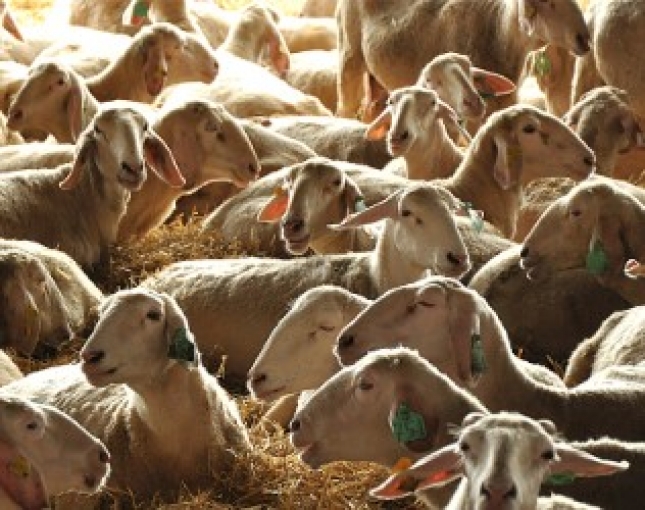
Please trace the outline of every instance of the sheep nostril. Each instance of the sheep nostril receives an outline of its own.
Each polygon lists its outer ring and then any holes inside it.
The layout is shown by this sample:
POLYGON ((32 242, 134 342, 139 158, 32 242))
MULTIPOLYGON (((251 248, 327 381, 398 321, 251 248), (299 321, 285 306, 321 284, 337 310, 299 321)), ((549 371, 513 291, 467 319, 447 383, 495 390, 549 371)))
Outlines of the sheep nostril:
POLYGON ((595 161, 593 157, 589 156, 585 157, 584 156, 583 162, 584 160, 584 164, 590 167, 594 166, 595 161))
POLYGON ((81 354, 82 358, 86 363, 91 364, 96 364, 100 362, 105 356, 105 351, 90 351, 88 352, 84 352, 81 354))
POLYGON ((580 51, 583 53, 590 51, 589 38, 582 34, 577 34, 576 37, 576 42, 580 51))
POLYGON ((409 137, 409 133, 406 129, 399 137, 399 141, 404 141, 408 139, 409 137))
POLYGON ((252 377, 251 381, 253 385, 258 385, 265 382, 267 378, 266 374, 262 373, 252 377))
POLYGON ((484 486, 482 486, 480 492, 480 494, 486 497, 486 499, 490 499, 491 498, 491 494, 489 490, 484 486))
POLYGON ((84 482, 87 488, 91 489, 95 487, 96 485, 96 477, 92 475, 85 475, 84 480, 84 482))
POLYGON ((107 450, 101 448, 99 452, 99 461, 103 464, 108 464, 110 461, 110 456, 107 450))
POLYGON ((251 174, 255 176, 259 175, 259 168, 255 165, 252 163, 251 162, 248 166, 248 169, 251 174))
POLYGON ((517 490, 515 485, 513 484, 509 490, 504 494, 504 498, 507 499, 515 499, 517 496, 517 490))
POLYGON ((451 252, 448 252, 447 257, 447 259, 451 264, 456 265, 461 265, 462 263, 462 258, 458 256, 451 252))
POLYGON ((524 246, 521 250, 520 255, 521 258, 525 258, 528 257, 529 253, 529 249, 528 246, 524 246))
POLYGON ((301 426, 301 421, 298 419, 293 419, 290 423, 288 427, 288 432, 293 433, 293 432, 297 432, 300 430, 301 426))
POLYGON ((20 109, 16 110, 15 110, 10 113, 10 120, 17 121, 22 119, 24 115, 23 111, 20 109))
POLYGON ((346 334, 341 336, 338 341, 338 347, 342 349, 344 349, 348 348, 353 345, 355 340, 354 336, 350 334, 346 334))

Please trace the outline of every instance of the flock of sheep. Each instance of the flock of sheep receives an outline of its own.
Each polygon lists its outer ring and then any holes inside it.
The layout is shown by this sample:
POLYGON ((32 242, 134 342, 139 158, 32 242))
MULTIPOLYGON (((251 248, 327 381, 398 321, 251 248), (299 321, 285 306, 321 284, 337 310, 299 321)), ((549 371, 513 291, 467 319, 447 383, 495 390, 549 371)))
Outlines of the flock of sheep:
POLYGON ((0 341, 15 356, 52 358, 72 337, 87 337, 75 362, 24 374, 0 350, 0 509, 41 509, 55 496, 55 508, 93 508, 101 491, 128 494, 136 501, 176 501, 181 492, 209 491, 217 474, 229 472, 255 448, 235 400, 225 391, 241 381, 267 410, 258 426, 284 428, 300 460, 315 469, 335 461, 369 461, 392 469, 354 508, 413 494, 428 507, 456 510, 623 510, 643 507, 645 462, 645 311, 645 191, 640 186, 645 140, 639 121, 645 117, 645 63, 639 49, 645 25, 645 0, 594 0, 582 7, 574 0, 371 0, 307 0, 299 17, 281 16, 262 2, 229 12, 209 0, 66 0, 69 25, 50 30, 17 26, 8 3, 0 2, 4 33, 0 63, 0 341), (110 266, 111 249, 136 242, 178 216, 200 225, 200 236, 254 247, 249 257, 174 261, 132 288, 106 295, 97 287, 99 270, 110 266))

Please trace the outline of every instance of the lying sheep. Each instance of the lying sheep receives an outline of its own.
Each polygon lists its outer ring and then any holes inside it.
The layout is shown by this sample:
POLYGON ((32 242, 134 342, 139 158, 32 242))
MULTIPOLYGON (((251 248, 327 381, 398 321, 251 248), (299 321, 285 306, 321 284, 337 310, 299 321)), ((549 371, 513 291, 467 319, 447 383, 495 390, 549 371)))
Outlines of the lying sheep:
POLYGON ((4 468, 0 490, 0 504, 3 509, 14 510, 49 507, 49 496, 71 491, 89 493, 95 493, 101 490, 110 471, 110 456, 103 443, 67 415, 50 406, 36 403, 11 395, 4 394, 0 398, 0 432, 2 436, 1 455, 4 468))
POLYGON ((636 365, 645 360, 642 353, 643 335, 643 306, 638 306, 631 309, 614 313, 605 320, 595 334, 578 345, 569 360, 564 377, 565 384, 572 387, 579 385, 595 373, 616 365, 636 365))
POLYGON ((193 325, 197 341, 207 356, 226 354, 226 374, 244 378, 269 334, 287 310, 288 303, 307 290, 322 284, 336 284, 370 299, 392 287, 419 278, 429 269, 448 274, 460 275, 469 269, 470 263, 452 214, 460 206, 453 196, 435 185, 425 184, 394 193, 382 202, 346 218, 337 228, 353 228, 385 219, 385 223, 374 251, 368 253, 314 257, 305 259, 283 260, 253 258, 230 260, 205 260, 174 263, 145 281, 143 285, 158 291, 169 292, 177 299, 193 325))
POLYGON ((249 441, 236 406, 217 382, 202 366, 188 322, 174 300, 167 295, 141 289, 119 291, 102 303, 99 322, 81 352, 81 363, 46 369, 32 374, 6 387, 6 391, 53 405, 66 412, 104 440, 110 451, 112 459, 112 472, 106 485, 111 488, 131 491, 136 499, 149 499, 156 495, 166 498, 176 496, 184 488, 193 491, 212 488, 214 473, 228 469, 235 460, 237 454, 249 448, 249 441), (190 441, 180 441, 187 431, 190 430, 190 441))
POLYGON ((580 56, 589 50, 589 33, 577 2, 570 0, 560 0, 551 4, 534 0, 512 1, 492 0, 475 6, 455 0, 438 2, 433 0, 417 0, 411 3, 404 16, 394 4, 386 7, 374 5, 370 0, 342 0, 335 15, 339 25, 339 116, 353 117, 360 106, 363 73, 369 72, 388 90, 413 84, 423 66, 435 56, 448 51, 453 51, 470 56, 474 65, 502 74, 518 84, 527 53, 540 40, 563 46, 580 56), (436 34, 436 37, 422 37, 424 33, 436 34))
POLYGON ((54 168, 73 161, 76 147, 72 144, 54 144, 46 142, 30 142, 32 143, 0 147, 0 173, 19 170, 32 169, 54 168))
POLYGON ((0 318, 3 345, 9 345, 24 354, 31 355, 38 346, 55 348, 75 333, 82 333, 93 320, 102 294, 73 260, 65 254, 30 241, 8 240, 0 240, 0 294, 4 303, 0 318))
POLYGON ((139 189, 146 177, 144 161, 172 185, 182 186, 184 181, 167 147, 150 128, 144 115, 125 102, 104 106, 80 137, 74 162, 51 170, 13 172, 0 174, 0 194, 3 206, 0 212, 0 234, 5 237, 27 238, 51 247, 59 247, 82 265, 89 266, 107 258, 109 245, 115 240, 119 221, 124 214, 131 192, 139 189))
POLYGON ((310 50, 292 54, 290 58, 290 66, 284 77, 285 81, 295 88, 306 94, 317 97, 327 109, 334 112, 337 102, 337 85, 338 54, 336 50, 310 50))
MULTIPOLYGON (((370 491, 370 495, 382 499, 396 499, 417 491, 443 484, 451 480, 461 478, 461 482, 447 507, 456 510, 494 506, 498 501, 512 508, 531 508, 535 509, 560 508, 563 503, 544 498, 538 500, 541 485, 564 475, 584 478, 610 475, 624 471, 629 467, 628 461, 616 462, 599 458, 572 446, 556 436, 557 432, 556 426, 548 420, 535 420, 516 413, 502 413, 495 414, 473 413, 466 416, 462 422, 454 442, 436 451, 400 472, 392 475, 384 482, 370 491)), ((599 509, 580 503, 568 502, 576 508, 599 509)), ((594 484, 600 488, 602 482, 594 484)))

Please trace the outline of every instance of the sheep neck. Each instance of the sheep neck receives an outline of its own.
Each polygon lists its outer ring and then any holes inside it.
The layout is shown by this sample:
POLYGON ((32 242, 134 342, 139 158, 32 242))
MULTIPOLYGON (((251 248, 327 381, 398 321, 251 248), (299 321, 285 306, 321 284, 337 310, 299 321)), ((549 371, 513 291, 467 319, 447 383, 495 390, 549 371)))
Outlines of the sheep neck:
POLYGON ((473 204, 474 208, 483 211, 484 219, 499 229, 505 237, 510 238, 514 233, 519 209, 522 198, 522 191, 519 184, 513 185, 509 190, 503 190, 498 184, 493 175, 493 169, 495 165, 496 149, 490 129, 483 127, 472 142, 461 164, 457 169, 452 177, 443 181, 444 185, 457 197, 464 201, 473 204))
POLYGON ((370 274, 379 295, 393 288, 418 280, 426 274, 428 268, 410 261, 395 243, 394 220, 386 219, 381 234, 378 239, 374 251, 369 254, 370 274))
POLYGON ((258 31, 256 26, 256 21, 252 19, 241 19, 240 22, 231 28, 220 48, 238 57, 251 62, 258 62, 261 56, 263 46, 262 35, 264 31, 258 31))
POLYGON ((403 157, 407 170, 407 178, 412 179, 424 179, 445 178, 451 176, 463 159, 463 154, 448 135, 442 122, 435 122, 427 131, 426 136, 416 139, 403 157))
POLYGON ((100 102, 122 99, 136 101, 144 103, 150 103, 152 98, 146 89, 143 77, 143 62, 137 54, 140 50, 139 45, 131 44, 124 53, 115 59, 100 73, 84 80, 92 96, 100 102))
MULTIPOLYGON (((75 138, 71 131, 70 118, 68 111, 68 104, 70 98, 69 95, 59 111, 59 115, 51 125, 46 127, 46 130, 50 132, 56 139, 60 143, 75 143, 75 138)), ((81 123, 80 130, 83 131, 98 111, 99 107, 98 101, 94 98, 85 84, 81 82, 79 85, 81 92, 81 123)), ((42 120, 47 120, 44 116, 42 120)))

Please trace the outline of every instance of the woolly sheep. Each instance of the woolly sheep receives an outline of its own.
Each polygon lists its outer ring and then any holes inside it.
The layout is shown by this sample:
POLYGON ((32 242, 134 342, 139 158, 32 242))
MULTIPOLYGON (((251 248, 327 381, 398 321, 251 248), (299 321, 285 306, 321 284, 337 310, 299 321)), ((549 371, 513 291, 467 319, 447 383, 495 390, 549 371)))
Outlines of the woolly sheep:
POLYGON ((429 269, 448 274, 460 275, 469 269, 470 263, 452 214, 459 205, 454 197, 444 190, 432 184, 424 184, 394 193, 382 202, 347 218, 337 228, 352 228, 386 219, 374 251, 368 253, 312 257, 305 259, 284 260, 251 258, 231 260, 205 260, 174 263, 145 281, 143 286, 173 294, 193 325, 197 341, 205 355, 212 357, 223 353, 227 355, 226 368, 227 374, 245 379, 249 369, 269 334, 287 310, 289 302, 305 291, 322 284, 336 284, 370 299, 392 287, 419 278, 429 269))
POLYGON ((111 453, 113 470, 107 483, 110 488, 131 490, 137 499, 147 499, 157 494, 164 498, 177 494, 184 487, 191 491, 211 488, 213 481, 213 470, 227 470, 238 453, 249 449, 249 441, 236 406, 217 382, 203 367, 185 316, 171 297, 148 290, 133 289, 117 292, 102 303, 99 322, 81 352, 81 363, 46 369, 32 374, 6 387, 7 391, 53 405, 68 413, 104 440, 111 453), (190 429, 190 441, 178 440, 190 429))
POLYGON ((534 0, 491 0, 473 5, 459 0, 442 1, 418 0, 410 4, 404 16, 393 3, 384 10, 382 5, 377 7, 368 0, 342 0, 336 13, 339 26, 339 116, 353 117, 359 106, 361 94, 363 73, 368 72, 389 91, 415 82, 423 66, 435 56, 448 51, 454 51, 469 56, 476 66, 504 75, 517 84, 528 52, 540 40, 563 46, 580 56, 589 50, 589 33, 577 2, 570 0, 562 0, 548 4, 534 0), (435 34, 435 37, 422 37, 425 33, 435 34), (407 58, 399 58, 404 52, 407 58))
POLYGON ((149 127, 147 120, 132 104, 116 102, 103 107, 80 137, 74 162, 51 170, 12 172, 0 174, 0 193, 4 205, 0 213, 2 219, 0 233, 5 237, 28 238, 51 247, 59 247, 82 265, 89 266, 107 258, 107 248, 115 240, 118 224, 124 213, 131 192, 139 189, 146 177, 144 161, 172 185, 182 186, 184 181, 167 147, 149 127))
MULTIPOLYGON (((475 508, 494 508, 500 506, 511 509, 543 509, 554 503, 546 498, 538 501, 541 484, 564 474, 585 478, 611 475, 628 469, 629 462, 616 462, 599 458, 576 448, 558 438, 555 424, 547 420, 535 420, 516 413, 502 413, 492 414, 472 413, 464 417, 454 442, 436 451, 400 472, 392 475, 384 482, 370 491, 371 495, 381 499, 397 499, 415 491, 436 486, 458 478, 463 479, 447 507, 452 510, 465 510, 475 508)), ((579 508, 591 508, 581 503, 579 508)), ((601 486, 603 481, 595 484, 601 486)))
POLYGON ((55 348, 74 333, 82 333, 94 318, 102 294, 81 269, 70 257, 60 251, 47 248, 31 241, 9 240, 0 240, 1 294, 4 302, 0 319, 3 345, 10 345, 24 354, 31 355, 40 342, 49 347, 55 348))
POLYGON ((615 312, 605 320, 594 335, 580 343, 570 357, 564 377, 567 386, 575 386, 582 383, 595 373, 616 365, 635 365, 645 360, 642 354, 644 307, 638 306, 628 310, 615 312))
MULTIPOLYGON (((385 347, 400 345, 416 349, 422 357, 427 359, 458 384, 466 387, 470 387, 471 381, 459 371, 463 368, 455 363, 455 348, 447 348, 454 339, 454 332, 459 332, 461 318, 456 313, 465 311, 452 302, 458 299, 463 285, 456 281, 440 276, 431 277, 391 289, 362 310, 338 335, 334 351, 340 362, 344 365, 352 364, 369 351, 385 347)), ((533 364, 519 358, 512 359, 530 378, 547 385, 557 387, 564 387, 560 378, 554 373, 542 366, 533 364)))

